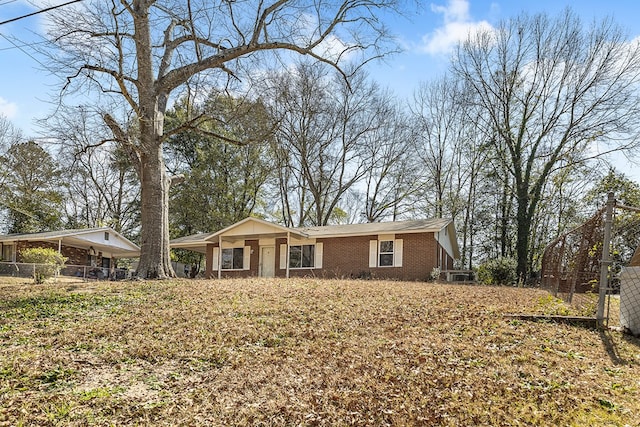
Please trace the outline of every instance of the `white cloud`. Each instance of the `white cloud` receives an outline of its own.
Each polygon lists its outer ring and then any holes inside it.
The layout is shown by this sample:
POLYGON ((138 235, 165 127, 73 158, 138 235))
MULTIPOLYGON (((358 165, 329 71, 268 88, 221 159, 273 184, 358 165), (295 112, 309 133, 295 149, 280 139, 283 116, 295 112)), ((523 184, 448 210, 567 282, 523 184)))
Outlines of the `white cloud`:
POLYGON ((436 5, 432 4, 431 8, 434 13, 442 14, 444 19, 442 26, 436 29, 422 38, 422 43, 421 50, 430 54, 446 54, 450 52, 456 44, 466 39, 470 33, 474 33, 480 31, 492 31, 493 27, 486 21, 473 21, 469 13, 469 2, 466 0, 449 0, 446 6, 436 5))
POLYGON ((0 114, 8 119, 12 119, 16 117, 18 109, 17 105, 14 103, 8 101, 1 97, 0 98, 0 114))
POLYGON ((335 61, 346 62, 354 56, 354 51, 350 45, 335 35, 330 35, 313 51, 318 54, 319 54, 323 57, 335 61))

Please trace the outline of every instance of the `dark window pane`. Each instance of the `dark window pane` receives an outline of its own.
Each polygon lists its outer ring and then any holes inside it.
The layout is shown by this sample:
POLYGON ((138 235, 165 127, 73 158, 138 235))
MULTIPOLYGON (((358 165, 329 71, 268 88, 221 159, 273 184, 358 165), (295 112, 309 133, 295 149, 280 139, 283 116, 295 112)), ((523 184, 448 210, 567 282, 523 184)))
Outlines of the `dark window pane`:
POLYGON ((233 251, 233 268, 236 269, 243 269, 244 252, 244 248, 234 248, 233 251))
POLYGON ((301 255, 302 250, 302 246, 291 246, 290 248, 289 259, 289 267, 292 268, 297 268, 301 267, 302 253, 301 255))
POLYGON ((380 257, 380 266, 393 266, 393 254, 381 254, 380 257))
POLYGON ((381 241, 380 244, 380 253, 393 253, 393 241, 381 241))
POLYGON ((302 267, 314 267, 314 252, 315 246, 313 245, 304 245, 302 248, 302 267))
POLYGON ((233 267, 233 249, 222 249, 222 259, 221 268, 224 269, 232 269, 233 267))

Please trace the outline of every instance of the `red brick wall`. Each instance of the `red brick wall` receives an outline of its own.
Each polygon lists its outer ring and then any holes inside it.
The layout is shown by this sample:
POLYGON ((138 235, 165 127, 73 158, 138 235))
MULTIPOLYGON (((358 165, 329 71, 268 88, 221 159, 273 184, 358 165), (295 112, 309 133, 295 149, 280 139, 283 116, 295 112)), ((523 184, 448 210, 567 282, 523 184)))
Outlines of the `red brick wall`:
MULTIPOLYGON (((259 240, 245 240, 244 246, 250 246, 252 252, 250 256, 250 266, 249 270, 238 270, 234 271, 222 270, 221 275, 224 278, 234 278, 243 277, 258 276, 259 272, 259 240)), ((218 278, 218 271, 211 268, 213 256, 213 248, 218 247, 218 243, 207 245, 206 252, 206 260, 205 277, 212 278, 218 278)))
MULTIPOLYGON (((61 248, 61 252, 63 256, 68 258, 65 265, 78 265, 82 266, 89 265, 88 251, 86 249, 62 245, 61 248)), ((24 241, 18 241, 16 245, 17 249, 16 262, 22 262, 20 251, 27 248, 50 248, 58 251, 58 244, 56 243, 41 241, 32 241, 28 242, 24 241)), ((101 254, 100 252, 96 258, 96 265, 100 267, 102 260, 101 254)))
MULTIPOLYGON (((310 276, 332 278, 380 278, 404 280, 428 280, 434 267, 438 265, 438 252, 442 251, 443 269, 448 269, 452 268, 453 261, 436 241, 432 233, 413 233, 409 234, 396 234, 395 239, 403 239, 403 258, 402 267, 383 267, 369 268, 369 240, 377 240, 377 235, 339 238, 317 239, 318 243, 323 243, 323 269, 290 269, 290 277, 299 277, 310 276)), ((238 277, 259 276, 259 240, 247 240, 244 245, 252 248, 250 269, 241 271, 222 271, 222 277, 238 277)), ((275 277, 286 277, 286 269, 280 269, 280 246, 287 243, 285 238, 278 238, 275 244, 275 277)), ((217 278, 217 271, 212 271, 210 266, 213 254, 213 248, 219 246, 215 243, 207 246, 206 260, 207 258, 206 277, 217 278)))
MULTIPOLYGON (((317 242, 323 242, 323 269, 290 269, 290 277, 311 276, 333 278, 383 278, 405 280, 428 280, 433 269, 437 264, 438 250, 442 250, 435 240, 433 233, 412 233, 410 234, 396 234, 395 239, 403 239, 403 256, 402 267, 369 267, 369 240, 377 240, 377 235, 339 238, 317 239, 317 242)), ((286 239, 278 239, 276 246, 276 276, 284 277, 287 271, 279 268, 280 244, 286 243, 286 239)), ((451 264, 451 258, 447 256, 450 261, 442 260, 451 264)), ((443 263, 443 268, 447 265, 443 263)))

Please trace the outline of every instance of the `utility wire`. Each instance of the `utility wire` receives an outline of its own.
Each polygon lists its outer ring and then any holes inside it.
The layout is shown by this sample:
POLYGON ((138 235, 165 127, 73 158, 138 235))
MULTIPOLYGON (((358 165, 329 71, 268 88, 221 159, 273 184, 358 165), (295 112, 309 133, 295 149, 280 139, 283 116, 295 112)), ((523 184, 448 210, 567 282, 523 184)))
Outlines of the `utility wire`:
POLYGON ((59 5, 53 6, 34 12, 14 18, 0 22, 0 25, 2 25, 23 19, 29 17, 42 13, 46 12, 65 6, 82 1, 84 0, 73 0, 59 5))
POLYGON ((1 37, 28 56, 39 64, 45 69, 48 69, 48 67, 32 55, 25 50, 24 47, 30 45, 23 45, 21 46, 17 44, 13 41, 4 35, 4 34, 0 33, 0 37, 1 37))

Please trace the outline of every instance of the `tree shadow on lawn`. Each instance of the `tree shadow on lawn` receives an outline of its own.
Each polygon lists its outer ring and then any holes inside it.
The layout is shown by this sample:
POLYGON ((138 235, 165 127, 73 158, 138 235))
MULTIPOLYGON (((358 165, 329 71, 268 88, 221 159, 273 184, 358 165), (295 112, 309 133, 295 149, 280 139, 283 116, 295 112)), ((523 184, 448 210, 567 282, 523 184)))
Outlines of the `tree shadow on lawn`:
MULTIPOLYGON (((606 350, 612 362, 616 365, 631 365, 638 364, 638 360, 631 358, 626 358, 621 355, 619 345, 614 338, 610 329, 600 329, 599 334, 606 350)), ((626 333, 622 333, 621 336, 622 340, 636 347, 640 348, 640 339, 626 333)))

